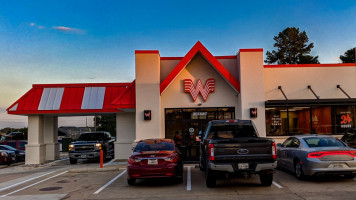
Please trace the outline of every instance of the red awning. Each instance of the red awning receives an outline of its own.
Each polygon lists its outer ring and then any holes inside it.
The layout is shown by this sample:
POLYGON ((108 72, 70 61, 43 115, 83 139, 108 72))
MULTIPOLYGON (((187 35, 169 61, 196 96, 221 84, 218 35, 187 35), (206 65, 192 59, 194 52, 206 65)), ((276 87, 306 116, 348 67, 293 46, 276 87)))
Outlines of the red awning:
MULTIPOLYGON (((75 115, 95 113, 112 113, 121 112, 116 108, 120 108, 119 102, 124 103, 124 107, 131 108, 135 108, 135 100, 132 100, 132 95, 126 95, 131 88, 133 88, 134 82, 130 83, 96 83, 74 84, 34 84, 31 90, 30 90, 7 109, 8 114, 17 114, 21 115, 38 114, 75 114, 75 115), (121 101, 113 103, 113 101, 119 97, 121 97, 121 101)), ((135 94, 133 94, 133 99, 135 99, 135 94)))

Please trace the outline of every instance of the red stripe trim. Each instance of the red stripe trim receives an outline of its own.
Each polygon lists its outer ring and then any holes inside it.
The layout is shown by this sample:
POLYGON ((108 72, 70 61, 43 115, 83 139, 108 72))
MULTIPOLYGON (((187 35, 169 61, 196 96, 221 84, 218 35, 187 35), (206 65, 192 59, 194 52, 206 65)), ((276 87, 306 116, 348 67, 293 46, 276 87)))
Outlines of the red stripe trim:
POLYGON ((288 64, 270 65, 264 65, 264 68, 284 68, 301 67, 356 67, 356 63, 338 63, 336 64, 288 64))
POLYGON ((240 92, 240 84, 218 60, 204 47, 200 41, 198 41, 191 49, 186 55, 176 66, 166 78, 164 79, 160 85, 160 93, 162 94, 166 89, 175 79, 197 53, 200 52, 206 59, 223 77, 236 91, 240 92))
POLYGON ((80 83, 76 84, 33 84, 33 88, 48 88, 65 87, 98 87, 103 86, 101 87, 114 86, 126 86, 130 84, 131 83, 80 83))
POLYGON ((22 115, 33 114, 70 114, 87 113, 113 113, 120 112, 119 110, 115 109, 97 109, 79 110, 74 109, 70 110, 50 110, 32 111, 8 111, 8 114, 18 114, 22 115))
POLYGON ((135 54, 159 54, 159 51, 157 50, 135 50, 135 54))
POLYGON ((240 49, 239 52, 263 52, 263 48, 255 48, 253 49, 240 49))
MULTIPOLYGON (((217 59, 236 59, 237 57, 236 55, 233 55, 229 56, 213 56, 217 59)), ((184 57, 161 57, 160 60, 180 60, 184 57)))

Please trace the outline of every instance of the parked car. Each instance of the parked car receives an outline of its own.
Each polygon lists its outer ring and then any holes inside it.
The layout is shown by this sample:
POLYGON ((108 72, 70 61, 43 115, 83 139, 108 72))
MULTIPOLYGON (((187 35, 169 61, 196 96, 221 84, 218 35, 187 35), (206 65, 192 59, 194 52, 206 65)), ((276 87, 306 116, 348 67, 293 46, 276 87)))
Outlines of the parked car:
POLYGON ((100 131, 98 132, 90 132, 81 134, 78 138, 76 142, 72 142, 69 146, 69 153, 70 163, 72 164, 76 164, 78 159, 90 159, 99 160, 100 158, 100 150, 103 150, 104 158, 105 160, 107 157, 114 158, 114 141, 111 136, 109 132, 104 132, 100 131))
POLYGON ((0 145, 7 145, 13 147, 13 148, 21 150, 25 150, 25 145, 28 143, 27 140, 2 140, 1 142, 0 140, 0 145))
POLYGON ((347 146, 341 141, 331 136, 321 135, 300 135, 290 137, 282 144, 277 144, 277 155, 278 167, 292 171, 298 179, 302 179, 306 176, 333 174, 343 175, 347 178, 354 178, 356 171, 356 150, 347 146))
POLYGON ((356 129, 349 129, 343 136, 341 139, 342 141, 346 143, 349 147, 356 148, 356 129))
POLYGON ((14 151, 16 156, 16 162, 20 162, 25 161, 25 151, 23 150, 19 150, 15 148, 11 147, 13 146, 4 145, 0 145, 0 150, 5 150, 14 151))
POLYGON ((3 164, 9 165, 13 162, 11 157, 7 150, 0 150, 0 164, 3 165, 5 165, 3 164))
POLYGON ((218 175, 225 174, 248 177, 252 174, 258 174, 260 177, 261 185, 266 186, 270 186, 273 181, 273 174, 277 165, 276 158, 276 146, 273 139, 260 137, 259 136, 254 124, 251 120, 213 120, 208 123, 205 133, 201 132, 199 134, 199 138, 201 138, 200 147, 200 158, 199 165, 201 170, 205 171, 206 185, 208 187, 215 187, 218 175))
POLYGON ((183 162, 182 155, 176 147, 172 139, 147 139, 139 141, 128 160, 127 175, 127 181, 129 185, 135 185, 136 178, 137 179, 158 178, 163 177, 172 178, 176 178, 178 182, 183 182, 183 162))
POLYGON ((2 137, 1 140, 27 140, 27 135, 25 133, 21 132, 12 132, 2 137))

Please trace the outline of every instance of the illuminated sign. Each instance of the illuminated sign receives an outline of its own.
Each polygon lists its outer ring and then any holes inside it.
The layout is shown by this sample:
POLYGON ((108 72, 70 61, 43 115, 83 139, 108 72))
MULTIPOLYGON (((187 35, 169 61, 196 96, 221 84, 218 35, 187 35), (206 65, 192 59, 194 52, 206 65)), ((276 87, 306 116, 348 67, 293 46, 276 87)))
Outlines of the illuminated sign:
POLYGON ((151 120, 151 110, 144 110, 144 120, 151 120))
POLYGON ((204 87, 200 79, 199 78, 197 84, 195 87, 193 81, 190 79, 185 79, 184 82, 184 90, 186 93, 190 93, 191 96, 194 101, 195 102, 199 94, 200 93, 205 103, 206 99, 207 100, 209 93, 214 92, 215 90, 215 83, 214 79, 208 79, 205 84, 205 86, 204 87))

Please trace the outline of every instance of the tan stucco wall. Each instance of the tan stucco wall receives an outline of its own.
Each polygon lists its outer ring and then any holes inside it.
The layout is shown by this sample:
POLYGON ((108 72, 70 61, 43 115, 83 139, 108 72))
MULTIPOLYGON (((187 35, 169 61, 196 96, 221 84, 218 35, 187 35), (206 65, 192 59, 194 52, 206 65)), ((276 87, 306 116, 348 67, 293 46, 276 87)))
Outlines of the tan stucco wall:
POLYGON ((147 138, 151 138, 160 137, 161 133, 161 115, 160 108, 161 101, 160 94, 160 57, 158 53, 136 53, 136 119, 136 139, 138 140, 147 138), (144 121, 144 110, 151 110, 151 120, 144 121))
POLYGON ((251 119, 255 124, 260 136, 266 136, 265 117, 265 103, 264 84, 263 51, 257 51, 255 52, 241 52, 238 54, 240 66, 239 68, 240 76, 239 78, 240 82, 241 94, 239 95, 240 103, 240 109, 238 115, 239 119, 251 119), (257 118, 250 118, 250 108, 257 108, 257 118))
POLYGON ((236 92, 226 82, 206 60, 201 56, 197 55, 177 77, 162 95, 161 104, 161 115, 162 133, 161 137, 165 137, 164 133, 165 127, 165 118, 164 120, 165 112, 165 108, 192 108, 215 107, 233 107, 237 108, 238 104, 238 100, 236 92), (189 93, 184 93, 184 79, 192 79, 195 86, 199 78, 205 86, 206 80, 210 78, 215 78, 215 91, 212 93, 210 93, 206 102, 204 102, 203 98, 199 95, 195 103, 189 93))
POLYGON ((264 92, 266 96, 266 100, 283 100, 285 99, 280 90, 278 90, 278 86, 281 86, 288 99, 317 99, 308 88, 307 90, 307 86, 310 85, 314 91, 321 99, 334 98, 348 98, 335 86, 340 85, 352 98, 356 98, 356 67, 291 67, 289 68, 264 68, 265 87, 264 92))
POLYGON ((239 79, 238 66, 237 60, 236 58, 234 59, 217 59, 230 73, 237 81, 239 79))
POLYGON ((181 60, 161 60, 160 63, 160 82, 162 82, 169 74, 174 68, 181 60))
POLYGON ((118 159, 126 159, 131 155, 132 151, 132 145, 134 142, 136 138, 135 112, 131 112, 125 113, 126 112, 116 113, 116 137, 117 139, 115 143, 115 158, 118 159))

